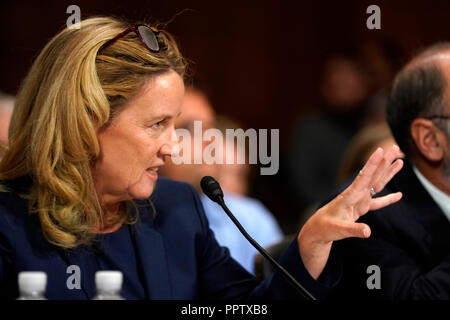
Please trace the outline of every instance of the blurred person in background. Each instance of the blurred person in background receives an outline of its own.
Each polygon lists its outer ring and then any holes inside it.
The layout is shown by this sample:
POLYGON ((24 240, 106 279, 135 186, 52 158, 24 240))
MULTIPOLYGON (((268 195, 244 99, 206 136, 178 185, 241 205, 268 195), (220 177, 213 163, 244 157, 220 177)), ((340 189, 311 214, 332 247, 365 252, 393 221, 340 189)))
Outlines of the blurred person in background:
POLYGON ((7 144, 8 142, 8 136, 9 124, 11 120, 11 117, 13 112, 15 100, 14 96, 8 95, 1 92, 0 93, 0 142, 7 144))
POLYGON ((388 38, 375 36, 374 38, 368 39, 361 39, 358 43, 358 52, 361 57, 361 59, 370 80, 371 91, 375 92, 388 89, 391 82, 396 73, 400 70, 404 63, 404 55, 403 51, 396 42, 388 38))
MULTIPOLYGON (((360 170, 374 151, 379 147, 383 148, 385 150, 390 150, 396 143, 386 122, 363 127, 350 142, 344 153, 336 181, 337 185, 343 183, 355 173, 360 170)), ((404 158, 404 154, 400 153, 399 157, 404 158)))
MULTIPOLYGON (((249 189, 250 166, 245 160, 245 163, 237 163, 237 154, 240 153, 244 159, 248 148, 242 147, 244 149, 238 149, 239 147, 236 143, 234 146, 230 146, 230 148, 234 148, 235 160, 233 163, 228 163, 224 162, 219 168, 216 181, 220 181, 221 188, 228 192, 243 196, 248 195, 249 189)), ((234 129, 243 128, 243 126, 229 117, 221 115, 216 115, 216 127, 225 135, 227 129, 234 129)), ((223 151, 226 152, 226 145, 223 151)))
POLYGON ((344 150, 351 139, 360 128, 362 122, 366 115, 367 109, 366 103, 370 90, 369 80, 363 68, 355 58, 345 55, 332 55, 327 58, 324 64, 320 86, 321 101, 312 112, 301 117, 294 126, 289 163, 291 182, 294 188, 301 208, 316 207, 320 201, 330 193, 335 185, 335 180, 344 150))
MULTIPOLYGON (((229 144, 224 139, 222 156, 224 164, 207 164, 203 160, 201 164, 187 163, 176 164, 170 160, 160 170, 160 174, 171 179, 190 183, 196 188, 200 195, 210 227, 213 231, 218 242, 230 250, 230 255, 250 272, 254 273, 254 261, 257 251, 244 237, 218 204, 214 203, 201 191, 199 183, 203 176, 209 175, 215 177, 222 187, 225 195, 224 199, 230 209, 249 234, 253 238, 264 248, 282 239, 283 234, 276 220, 263 204, 256 199, 246 196, 248 185, 247 177, 248 173, 248 164, 237 164, 238 152, 245 153, 245 149, 240 149, 235 141, 229 144), (234 153, 234 162, 230 164, 225 163, 227 150, 234 153)), ((225 129, 237 129, 235 120, 221 116, 217 117, 209 100, 204 93, 197 89, 187 87, 183 103, 182 112, 175 124, 176 128, 189 129, 193 135, 193 121, 202 121, 203 132, 209 129, 218 127, 225 138, 225 129)), ((192 160, 196 157, 202 157, 204 149, 209 143, 201 141, 203 148, 197 151, 202 154, 195 154, 194 148, 191 149, 192 160)))

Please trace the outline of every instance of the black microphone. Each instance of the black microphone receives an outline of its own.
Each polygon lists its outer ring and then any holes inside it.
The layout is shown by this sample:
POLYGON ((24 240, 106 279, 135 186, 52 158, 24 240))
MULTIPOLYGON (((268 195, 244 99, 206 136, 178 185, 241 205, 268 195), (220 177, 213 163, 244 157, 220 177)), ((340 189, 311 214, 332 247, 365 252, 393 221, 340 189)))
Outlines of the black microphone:
POLYGON ((296 288, 301 295, 308 300, 316 300, 316 298, 307 290, 285 269, 263 248, 252 238, 250 236, 234 216, 225 204, 224 199, 223 200, 224 195, 222 190, 219 184, 213 177, 209 176, 204 176, 201 181, 200 184, 203 191, 212 201, 218 203, 244 236, 261 254, 264 257, 269 260, 276 269, 278 269, 288 282, 295 288, 296 288))

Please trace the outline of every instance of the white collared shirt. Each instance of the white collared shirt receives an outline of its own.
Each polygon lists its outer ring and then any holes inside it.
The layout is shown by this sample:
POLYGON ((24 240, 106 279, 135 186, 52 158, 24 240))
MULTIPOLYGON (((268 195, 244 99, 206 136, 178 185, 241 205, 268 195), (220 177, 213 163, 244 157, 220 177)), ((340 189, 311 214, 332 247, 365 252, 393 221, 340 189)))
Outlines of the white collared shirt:
POLYGON ((437 204, 449 220, 450 220, 450 196, 446 194, 439 189, 435 186, 421 174, 419 170, 414 166, 413 167, 414 172, 421 183, 426 190, 433 199, 437 204))

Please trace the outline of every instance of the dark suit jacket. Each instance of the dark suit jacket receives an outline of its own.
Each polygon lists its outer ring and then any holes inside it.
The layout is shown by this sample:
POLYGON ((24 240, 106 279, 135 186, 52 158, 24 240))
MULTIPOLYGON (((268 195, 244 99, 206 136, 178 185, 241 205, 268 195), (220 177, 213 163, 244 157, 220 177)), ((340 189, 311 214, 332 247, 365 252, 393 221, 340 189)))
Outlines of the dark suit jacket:
MULTIPOLYGON (((385 299, 450 299, 450 224, 447 218, 418 180, 410 165, 405 162, 405 166, 388 185, 382 194, 401 191, 404 197, 397 203, 382 209, 377 212, 370 212, 359 220, 368 224, 372 231, 371 237, 367 239, 352 238, 336 242, 334 248, 343 260, 344 268, 343 278, 337 289, 332 295, 336 298, 366 299, 370 298, 385 299), (370 265, 378 265, 380 269, 381 289, 368 289, 366 282, 370 276, 375 275, 374 271, 366 271, 370 265)), ((373 278, 368 281, 374 283, 373 278)))
MULTIPOLYGON (((149 299, 196 299, 201 298, 216 299, 262 298, 266 299, 299 298, 299 294, 276 273, 269 280, 259 283, 234 260, 230 256, 228 250, 218 245, 209 227, 201 203, 194 189, 187 184, 160 178, 151 197, 156 209, 156 217, 149 206, 139 206, 140 221, 134 226, 132 237, 136 247, 136 253, 144 281, 143 286, 149 299)), ((91 299, 95 293, 94 274, 99 269, 92 256, 94 253, 91 247, 82 246, 63 252, 47 242, 43 236, 37 216, 28 214, 28 203, 12 192, 0 193, 0 297, 12 299, 18 297, 17 280, 18 272, 26 270, 42 270, 48 274, 46 297, 50 299, 91 299), (81 270, 81 289, 68 289, 66 283, 68 278, 72 273, 66 273, 69 264, 79 266, 81 270)), ((284 267, 318 298, 324 298, 339 276, 335 272, 333 268, 326 269, 320 283, 311 278, 302 263, 295 240, 281 260, 284 267)))

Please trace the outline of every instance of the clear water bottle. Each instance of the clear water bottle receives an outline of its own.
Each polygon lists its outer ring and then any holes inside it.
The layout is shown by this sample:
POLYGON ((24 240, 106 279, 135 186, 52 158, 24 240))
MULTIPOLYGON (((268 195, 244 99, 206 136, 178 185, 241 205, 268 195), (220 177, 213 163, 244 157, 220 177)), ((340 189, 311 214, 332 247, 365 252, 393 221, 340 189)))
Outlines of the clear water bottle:
POLYGON ((20 296, 17 300, 47 300, 45 297, 45 292, 47 284, 47 275, 45 272, 35 271, 31 272, 30 270, 25 272, 19 272, 18 277, 18 281, 20 296))
POLYGON ((120 294, 122 287, 123 277, 122 272, 118 271, 99 271, 95 273, 95 277, 96 291, 97 289, 96 295, 92 300, 125 300, 120 294))

